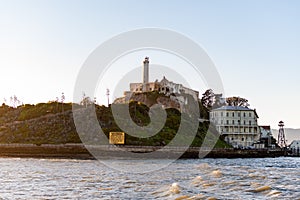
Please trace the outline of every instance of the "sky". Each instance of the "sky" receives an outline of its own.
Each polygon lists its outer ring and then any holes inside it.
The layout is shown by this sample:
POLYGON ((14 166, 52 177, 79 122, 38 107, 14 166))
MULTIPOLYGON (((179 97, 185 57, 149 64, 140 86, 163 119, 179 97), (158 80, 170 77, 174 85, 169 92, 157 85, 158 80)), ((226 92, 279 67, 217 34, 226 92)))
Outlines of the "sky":
MULTIPOLYGON (((221 77, 226 96, 239 96, 248 99, 251 107, 257 110, 260 125, 270 125, 276 129, 278 121, 283 120, 288 128, 300 128, 300 122, 298 118, 300 109, 300 78, 300 61, 299 57, 300 49, 300 2, 296 0, 279 0, 223 1, 219 0, 203 1, 196 0, 192 1, 166 1, 154 0, 150 1, 138 0, 115 1, 45 0, 9 0, 0 0, 0 102, 9 101, 10 96, 16 95, 23 103, 47 102, 54 100, 64 92, 67 102, 73 101, 73 93, 76 79, 84 62, 97 47, 114 36, 131 30, 150 27, 172 30, 184 35, 196 42, 202 47, 213 61, 221 77)), ((130 61, 125 61, 120 64, 115 63, 115 71, 106 73, 107 80, 113 80, 122 78, 122 73, 136 71, 140 66, 145 56, 150 56, 150 66, 162 64, 169 67, 174 71, 185 76, 191 80, 180 68, 185 65, 173 57, 164 53, 145 51, 140 51, 127 56, 130 61)), ((112 90, 111 101, 119 95, 113 91, 116 84, 108 81, 99 81, 99 90, 94 93, 99 104, 106 104, 105 88, 112 90)), ((190 87, 199 90, 201 95, 208 88, 200 79, 198 84, 192 82, 190 87)), ((150 67, 150 79, 162 78, 163 73, 151 73, 150 67)), ((141 76, 137 76, 132 82, 141 81, 141 76)))

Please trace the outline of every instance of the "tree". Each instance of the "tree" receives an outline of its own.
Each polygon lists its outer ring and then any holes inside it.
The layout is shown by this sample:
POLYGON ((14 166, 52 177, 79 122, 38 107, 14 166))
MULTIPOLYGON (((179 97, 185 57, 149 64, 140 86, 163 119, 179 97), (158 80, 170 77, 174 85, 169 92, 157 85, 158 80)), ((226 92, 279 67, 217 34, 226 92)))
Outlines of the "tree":
POLYGON ((97 101, 96 100, 94 97, 94 102, 89 96, 88 98, 84 92, 83 91, 83 96, 81 101, 80 104, 81 105, 85 106, 86 107, 89 105, 93 104, 97 101))
POLYGON ((226 101, 224 97, 223 98, 223 94, 215 94, 215 97, 213 106, 214 108, 218 108, 222 106, 226 105, 226 101))
POLYGON ((202 94, 201 102, 203 106, 209 109, 212 108, 214 101, 214 97, 215 95, 212 89, 209 89, 205 91, 206 92, 202 94))
POLYGON ((210 109, 215 108, 221 107, 221 106, 225 105, 225 101, 222 94, 215 94, 212 89, 207 89, 209 90, 206 90, 202 97, 201 102, 203 106, 210 110, 210 109))
POLYGON ((227 105, 232 106, 236 106, 247 107, 251 105, 249 104, 247 99, 241 97, 237 97, 233 96, 235 97, 230 97, 226 98, 226 101, 227 105))
POLYGON ((59 100, 59 98, 57 96, 55 101, 56 103, 56 110, 58 113, 59 108, 58 110, 59 100))
POLYGON ((62 94, 61 98, 62 108, 62 112, 64 112, 63 104, 65 99, 65 96, 63 91, 62 94))
MULTIPOLYGON (((21 101, 18 99, 16 95, 10 97, 10 102, 11 106, 15 108, 19 106, 20 104, 21 106, 21 101)), ((6 102, 6 99, 5 100, 6 102)))

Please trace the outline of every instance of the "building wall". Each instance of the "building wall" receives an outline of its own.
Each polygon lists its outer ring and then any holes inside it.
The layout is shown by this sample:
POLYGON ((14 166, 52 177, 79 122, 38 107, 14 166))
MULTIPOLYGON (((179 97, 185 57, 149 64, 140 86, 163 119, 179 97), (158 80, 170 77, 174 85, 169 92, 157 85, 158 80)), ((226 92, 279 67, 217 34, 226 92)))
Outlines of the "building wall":
POLYGON ((166 94, 172 94, 170 93, 179 94, 188 94, 192 96, 195 100, 198 100, 199 92, 183 86, 182 84, 178 84, 171 81, 168 81, 164 76, 163 78, 160 82, 160 92, 162 92, 166 94))
POLYGON ((295 140, 291 143, 290 148, 293 149, 299 149, 300 147, 300 140, 295 140))
MULTIPOLYGON (((156 81, 157 82, 153 82, 147 83, 146 88, 147 86, 147 91, 158 91, 167 95, 169 95, 173 93, 176 94, 188 94, 192 96, 195 100, 198 100, 199 92, 183 86, 182 84, 179 84, 169 81, 164 77, 160 82, 156 81)), ((140 93, 143 92, 143 83, 130 83, 130 92, 140 93)))
POLYGON ((260 130, 257 124, 257 116, 254 110, 248 109, 250 110, 215 110, 211 111, 210 115, 210 119, 215 125, 217 129, 220 134, 225 136, 225 141, 230 144, 234 146, 242 146, 244 147, 253 145, 255 142, 259 141, 260 135, 260 130))

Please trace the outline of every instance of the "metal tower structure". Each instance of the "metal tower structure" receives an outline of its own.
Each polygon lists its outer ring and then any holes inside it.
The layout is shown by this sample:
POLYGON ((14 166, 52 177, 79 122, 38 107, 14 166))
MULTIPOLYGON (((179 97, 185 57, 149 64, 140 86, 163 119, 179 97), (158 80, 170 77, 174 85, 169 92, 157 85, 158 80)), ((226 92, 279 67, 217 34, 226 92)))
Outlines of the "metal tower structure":
POLYGON ((285 148, 287 146, 286 143, 285 135, 283 127, 284 127, 284 122, 282 121, 280 121, 278 125, 279 127, 278 140, 278 144, 281 148, 285 148))

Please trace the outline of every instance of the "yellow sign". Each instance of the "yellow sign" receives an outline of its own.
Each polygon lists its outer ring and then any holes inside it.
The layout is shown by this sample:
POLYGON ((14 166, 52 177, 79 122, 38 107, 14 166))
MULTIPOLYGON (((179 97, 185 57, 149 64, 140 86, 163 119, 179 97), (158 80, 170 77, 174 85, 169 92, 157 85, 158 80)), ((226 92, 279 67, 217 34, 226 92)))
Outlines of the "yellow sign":
POLYGON ((109 135, 109 143, 112 144, 124 144, 125 142, 125 133, 123 132, 110 132, 109 135))

